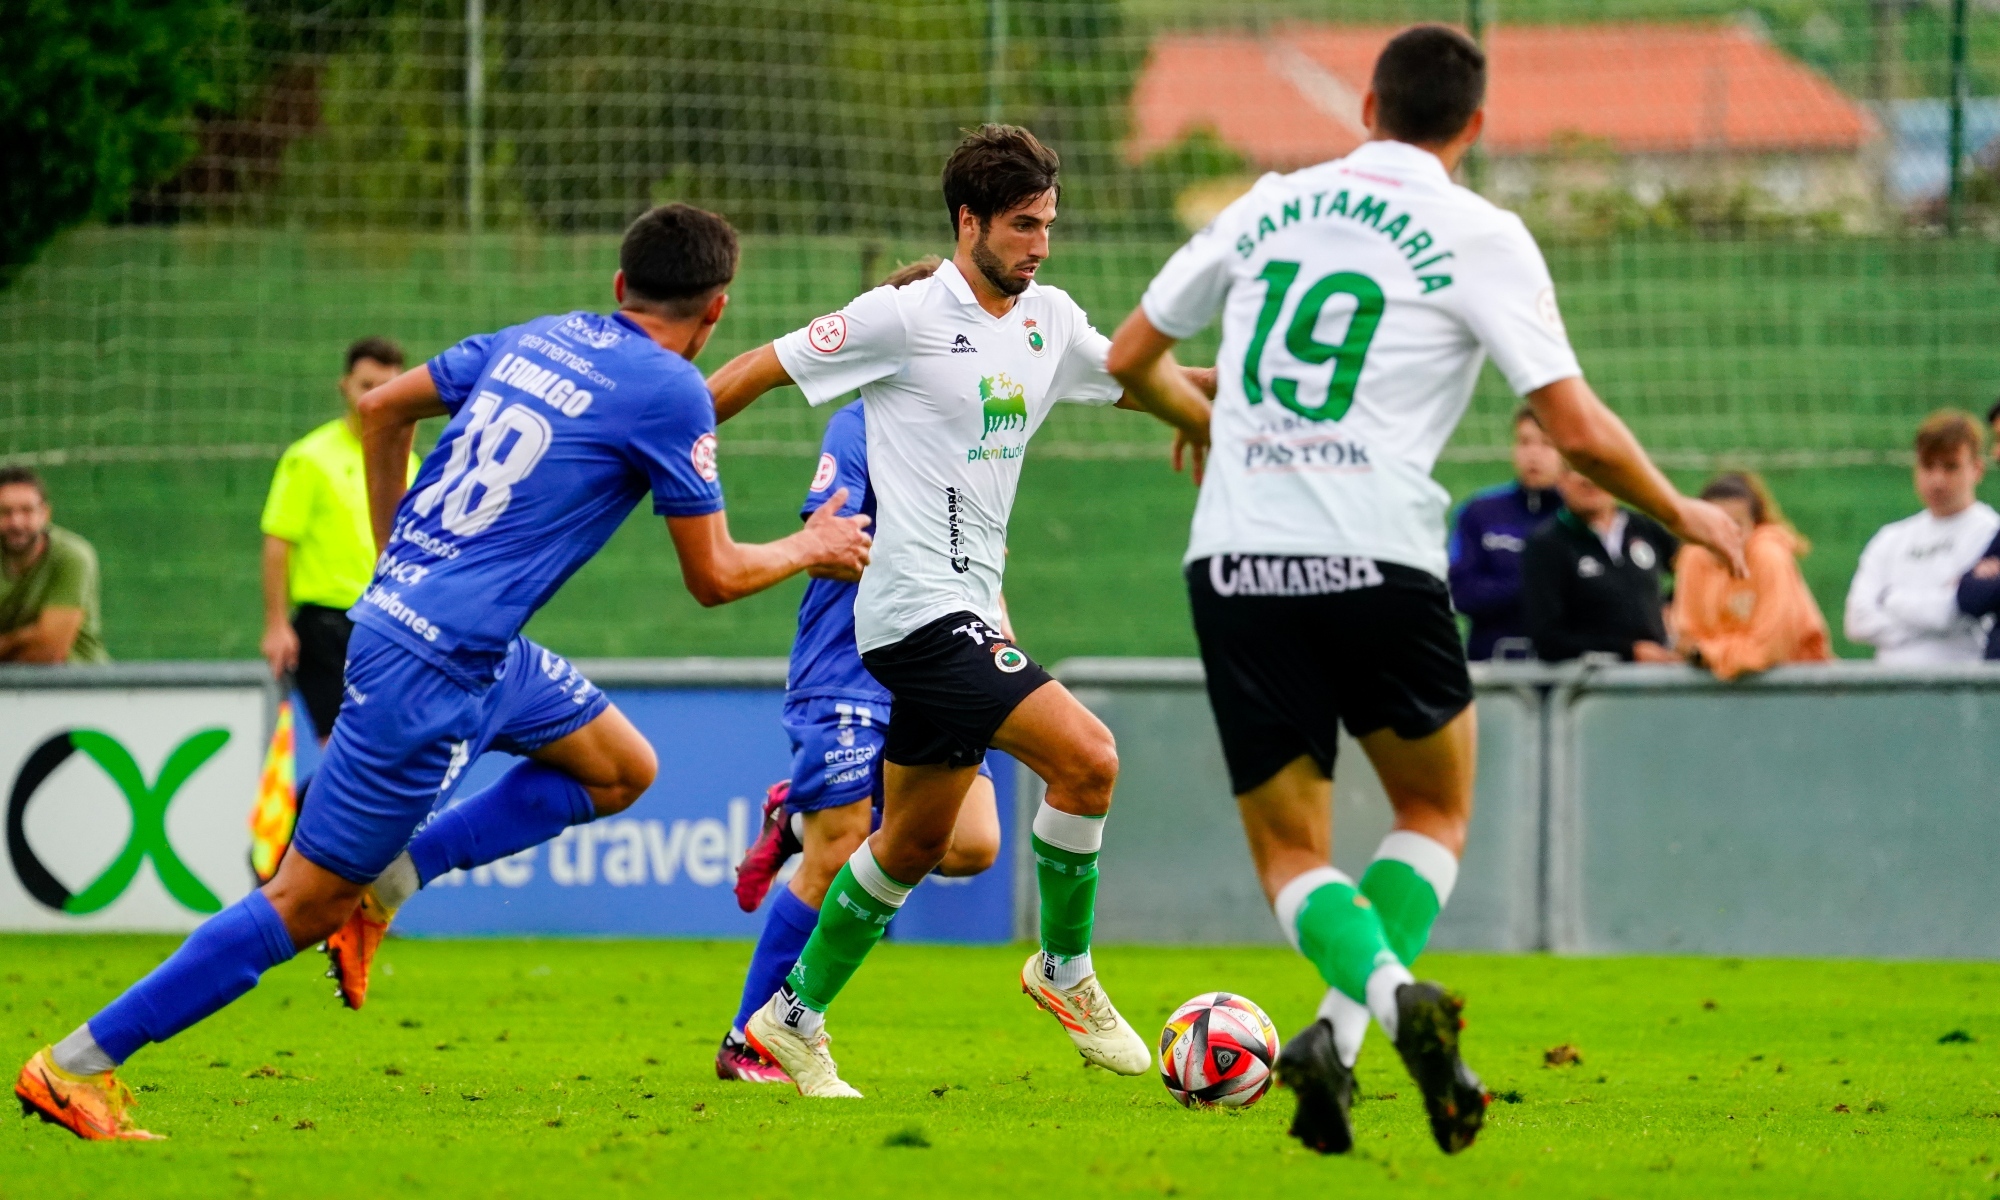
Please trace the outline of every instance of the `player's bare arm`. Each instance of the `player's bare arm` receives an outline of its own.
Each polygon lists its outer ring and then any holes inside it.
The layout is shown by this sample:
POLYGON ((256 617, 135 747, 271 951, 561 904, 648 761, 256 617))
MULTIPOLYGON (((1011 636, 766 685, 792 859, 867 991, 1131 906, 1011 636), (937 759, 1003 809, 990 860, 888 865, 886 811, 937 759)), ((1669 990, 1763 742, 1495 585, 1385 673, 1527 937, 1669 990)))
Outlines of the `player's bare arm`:
POLYGON ((427 365, 421 365, 366 393, 358 404, 371 523, 378 552, 388 547, 395 513, 408 487, 407 465, 412 451, 417 423, 426 418, 445 415, 448 411, 441 401, 427 365))
POLYGON ((716 606, 758 592, 809 568, 858 576, 868 563, 871 539, 865 530, 871 519, 865 515, 842 517, 838 513, 848 494, 841 488, 814 512, 799 532, 766 544, 736 543, 729 534, 725 512, 695 517, 669 517, 666 521, 677 551, 688 590, 705 607, 716 606))
POLYGON ((1526 396, 1542 425, 1570 465, 1612 493, 1659 520, 1680 539, 1709 548, 1728 563, 1734 576, 1747 577, 1741 528, 1717 505, 1681 494, 1650 459, 1625 423, 1603 402, 1580 376, 1548 384, 1526 396))
POLYGON ((715 401, 718 424, 728 420, 766 392, 794 382, 781 363, 773 344, 767 344, 737 356, 709 377, 709 386, 715 401))

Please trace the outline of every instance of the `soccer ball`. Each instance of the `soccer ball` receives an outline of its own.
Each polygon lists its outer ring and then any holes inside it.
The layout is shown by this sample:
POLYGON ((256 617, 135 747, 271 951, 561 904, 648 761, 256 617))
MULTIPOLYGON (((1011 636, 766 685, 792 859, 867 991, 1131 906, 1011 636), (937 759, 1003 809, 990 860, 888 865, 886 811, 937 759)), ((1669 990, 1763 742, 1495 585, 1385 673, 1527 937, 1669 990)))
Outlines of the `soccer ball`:
POLYGON ((1176 1100, 1186 1107, 1248 1107, 1262 1097, 1272 1084, 1272 1068, 1281 1045, 1271 1020, 1258 1005, 1246 998, 1226 992, 1210 992, 1187 1001, 1174 1012, 1161 1033, 1159 1057, 1163 1083, 1176 1100))

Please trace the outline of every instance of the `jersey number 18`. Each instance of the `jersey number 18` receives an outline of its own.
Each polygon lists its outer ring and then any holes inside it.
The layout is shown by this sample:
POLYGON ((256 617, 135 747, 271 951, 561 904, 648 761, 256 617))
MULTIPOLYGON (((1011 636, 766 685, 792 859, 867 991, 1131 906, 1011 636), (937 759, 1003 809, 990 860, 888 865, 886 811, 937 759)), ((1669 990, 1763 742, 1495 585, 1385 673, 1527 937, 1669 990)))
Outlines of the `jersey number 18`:
MULTIPOLYGON (((1279 375, 1269 378, 1269 391, 1288 409, 1311 420, 1339 421, 1349 411, 1368 348, 1384 312, 1385 298, 1381 288, 1368 276, 1351 272, 1338 272, 1326 275, 1305 290, 1285 334, 1284 347, 1296 361, 1313 367, 1335 361, 1323 405, 1309 406, 1300 401, 1297 380, 1279 375), (1356 304, 1342 341, 1334 345, 1317 340, 1317 326, 1325 305, 1336 295, 1352 296, 1356 304)), ((1266 296, 1244 361, 1243 386, 1248 403, 1255 406, 1264 400, 1262 361, 1267 344, 1298 275, 1301 263, 1275 260, 1268 263, 1258 277, 1267 284, 1266 296)))
POLYGON ((512 497, 512 487, 532 472, 548 448, 553 435, 547 419, 520 403, 497 411, 502 397, 492 392, 481 391, 472 403, 472 419, 454 446, 442 477, 418 495, 413 507, 420 516, 429 517, 443 500, 440 522, 446 530, 460 536, 473 536, 485 530, 507 509, 512 497))

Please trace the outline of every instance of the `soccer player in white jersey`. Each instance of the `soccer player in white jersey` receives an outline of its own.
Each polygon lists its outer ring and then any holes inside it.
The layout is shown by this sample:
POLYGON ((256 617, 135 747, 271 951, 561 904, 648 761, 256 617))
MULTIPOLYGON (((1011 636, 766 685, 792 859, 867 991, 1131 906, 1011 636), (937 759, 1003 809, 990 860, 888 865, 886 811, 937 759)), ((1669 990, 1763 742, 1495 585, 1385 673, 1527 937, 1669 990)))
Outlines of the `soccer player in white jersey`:
POLYGON ((1692 542, 1713 548, 1741 572, 1740 533, 1720 509, 1678 493, 1581 378, 1539 250, 1519 219, 1452 183, 1449 173, 1482 129, 1485 58, 1465 36, 1438 25, 1401 32, 1380 55, 1362 113, 1372 138, 1346 158, 1260 181, 1168 261, 1116 336, 1108 364, 1136 401, 1155 410, 1188 402, 1170 347, 1222 317, 1218 388, 1186 572, 1212 707, 1257 871, 1286 935, 1331 985, 1317 1020, 1284 1047, 1277 1072, 1299 1099, 1291 1134, 1322 1153, 1348 1150, 1352 1067, 1372 1013, 1421 1088, 1436 1140, 1448 1154, 1468 1147, 1484 1120, 1484 1089, 1458 1056, 1461 1001, 1409 972, 1454 884, 1471 811, 1476 740, 1470 681, 1446 589, 1445 490, 1428 477, 1489 355, 1572 465, 1692 542), (1361 741, 1395 808, 1395 828, 1358 884, 1331 867, 1331 776, 1339 722, 1361 741))
MULTIPOLYGON (((1041 947, 1024 963, 1019 986, 1060 1021, 1083 1057, 1120 1074, 1139 1075, 1150 1066, 1150 1047, 1115 1010, 1089 956, 1098 856, 1119 762, 1110 731, 1005 635, 999 605, 1007 523, 1028 441, 1056 402, 1120 402, 1122 388, 1103 368, 1109 344, 1065 292, 1035 282, 1056 214, 1058 157, 1022 128, 989 124, 965 137, 944 168, 942 191, 956 236, 955 254, 926 281, 876 289, 791 335, 730 362, 709 380, 723 420, 772 387, 795 382, 816 406, 859 388, 867 410, 867 450, 877 507, 876 542, 855 603, 856 640, 869 673, 894 697, 885 748, 883 827, 857 850, 829 887, 813 932, 783 988, 746 1023, 747 1040, 782 1065, 805 1096, 854 1096, 827 1051, 823 1014, 912 889, 945 855, 960 805, 989 746, 1020 759, 1049 785, 1031 829, 1041 904, 1041 947)), ((1193 385, 1154 410, 1197 438, 1206 427, 1208 404, 1193 385)))

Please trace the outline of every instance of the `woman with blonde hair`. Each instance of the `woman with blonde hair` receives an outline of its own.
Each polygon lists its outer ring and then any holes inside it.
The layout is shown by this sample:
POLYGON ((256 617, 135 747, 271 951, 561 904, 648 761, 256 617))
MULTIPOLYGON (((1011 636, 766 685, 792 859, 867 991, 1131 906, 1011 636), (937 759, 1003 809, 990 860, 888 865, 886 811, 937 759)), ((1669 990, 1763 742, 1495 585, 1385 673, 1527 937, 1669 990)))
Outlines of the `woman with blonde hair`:
POLYGON ((1800 571, 1798 559, 1810 550, 1810 543, 1790 525, 1760 478, 1751 472, 1726 472, 1712 479, 1700 495, 1730 513, 1746 531, 1747 578, 1732 578, 1726 564, 1706 549, 1690 545, 1681 549, 1676 559, 1673 618, 1679 649, 1690 660, 1727 681, 1787 662, 1826 661, 1832 657, 1826 622, 1800 571))

